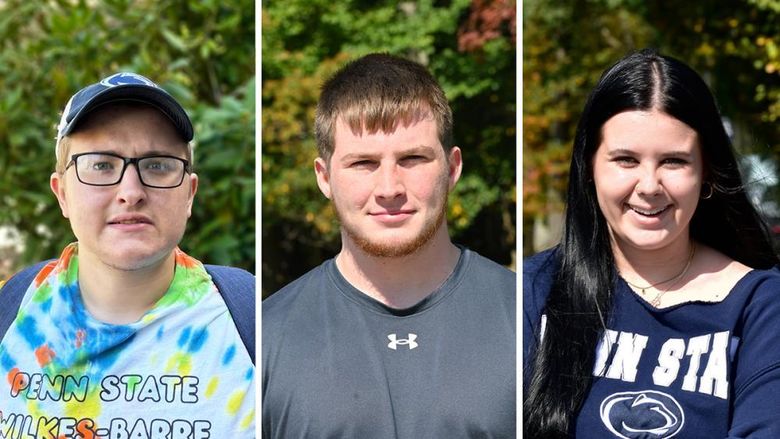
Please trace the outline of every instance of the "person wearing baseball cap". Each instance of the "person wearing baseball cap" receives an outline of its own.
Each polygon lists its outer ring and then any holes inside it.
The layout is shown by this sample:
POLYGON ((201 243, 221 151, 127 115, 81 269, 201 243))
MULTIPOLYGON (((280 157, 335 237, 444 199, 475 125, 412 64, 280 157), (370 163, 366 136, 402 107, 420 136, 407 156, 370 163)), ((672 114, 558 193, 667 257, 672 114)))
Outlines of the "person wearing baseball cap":
POLYGON ((21 298, 6 329, 0 345, 0 376, 7 377, 0 386, 0 422, 14 430, 37 438, 50 434, 68 437, 218 437, 247 438, 254 437, 254 340, 247 342, 246 325, 254 326, 254 276, 231 267, 206 266, 178 248, 191 212, 199 181, 192 168, 193 125, 185 110, 169 93, 147 78, 134 73, 117 73, 78 91, 67 103, 56 131, 56 169, 49 182, 64 217, 68 219, 77 241, 67 246, 59 258, 21 272, 7 283, 0 298, 21 298), (30 273, 32 281, 21 282, 22 273, 30 273))

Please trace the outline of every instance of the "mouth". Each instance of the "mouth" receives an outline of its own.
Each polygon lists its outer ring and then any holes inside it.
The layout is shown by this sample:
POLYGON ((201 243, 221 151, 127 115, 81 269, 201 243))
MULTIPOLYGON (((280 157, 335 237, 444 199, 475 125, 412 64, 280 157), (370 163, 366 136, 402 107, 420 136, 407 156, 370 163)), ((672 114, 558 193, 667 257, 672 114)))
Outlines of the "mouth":
POLYGON ((656 208, 642 208, 628 204, 628 208, 634 212, 642 216, 652 218, 657 217, 661 215, 665 212, 670 209, 671 205, 667 205, 662 207, 656 208))
POLYGON ((386 211, 382 211, 370 212, 369 215, 374 216, 393 216, 408 215, 414 213, 414 210, 408 209, 406 210, 386 211))
POLYGON ((416 212, 413 210, 394 210, 392 211, 382 211, 370 212, 369 216, 378 222, 387 226, 396 227, 406 223, 412 216, 416 212))
POLYGON ((119 216, 111 219, 108 222, 109 225, 127 225, 148 224, 152 224, 151 220, 143 216, 137 216, 119 216))

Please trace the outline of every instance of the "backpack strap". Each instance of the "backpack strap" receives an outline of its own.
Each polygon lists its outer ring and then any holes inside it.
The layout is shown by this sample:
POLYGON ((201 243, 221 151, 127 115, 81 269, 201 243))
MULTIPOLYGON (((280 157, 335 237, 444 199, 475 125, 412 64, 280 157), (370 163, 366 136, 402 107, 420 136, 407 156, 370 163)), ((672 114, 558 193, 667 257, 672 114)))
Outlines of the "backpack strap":
POLYGON ((243 269, 232 267, 212 265, 205 265, 206 270, 211 276, 217 288, 221 294, 232 317, 241 339, 254 365, 255 363, 255 316, 256 298, 255 276, 243 269))
POLYGON ((0 340, 1 340, 16 317, 23 297, 35 277, 47 263, 52 260, 47 260, 26 268, 14 275, 4 284, 0 290, 0 340))

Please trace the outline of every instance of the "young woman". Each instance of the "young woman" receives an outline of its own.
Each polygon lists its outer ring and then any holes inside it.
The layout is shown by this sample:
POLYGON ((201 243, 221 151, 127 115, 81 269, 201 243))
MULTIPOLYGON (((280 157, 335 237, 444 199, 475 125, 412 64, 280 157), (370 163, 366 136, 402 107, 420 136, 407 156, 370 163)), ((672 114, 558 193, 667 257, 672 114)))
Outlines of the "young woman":
POLYGON ((527 259, 524 264, 524 438, 555 438, 780 437, 780 271, 769 269, 779 262, 762 220, 748 200, 730 144, 713 97, 702 78, 680 61, 646 50, 625 57, 605 72, 587 101, 574 141, 563 238, 558 246, 527 259))

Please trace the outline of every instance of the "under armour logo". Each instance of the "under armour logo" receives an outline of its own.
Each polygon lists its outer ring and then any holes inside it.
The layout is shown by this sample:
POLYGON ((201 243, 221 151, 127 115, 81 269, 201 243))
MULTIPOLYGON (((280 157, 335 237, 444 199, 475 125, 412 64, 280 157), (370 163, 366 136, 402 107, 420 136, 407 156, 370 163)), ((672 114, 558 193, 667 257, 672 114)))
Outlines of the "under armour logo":
POLYGON ((404 339, 398 339, 396 334, 392 333, 387 336, 390 341, 391 342, 387 344, 390 349, 396 350, 398 345, 408 345, 410 350, 418 347, 418 343, 415 341, 418 335, 411 333, 408 334, 408 338, 404 339))

